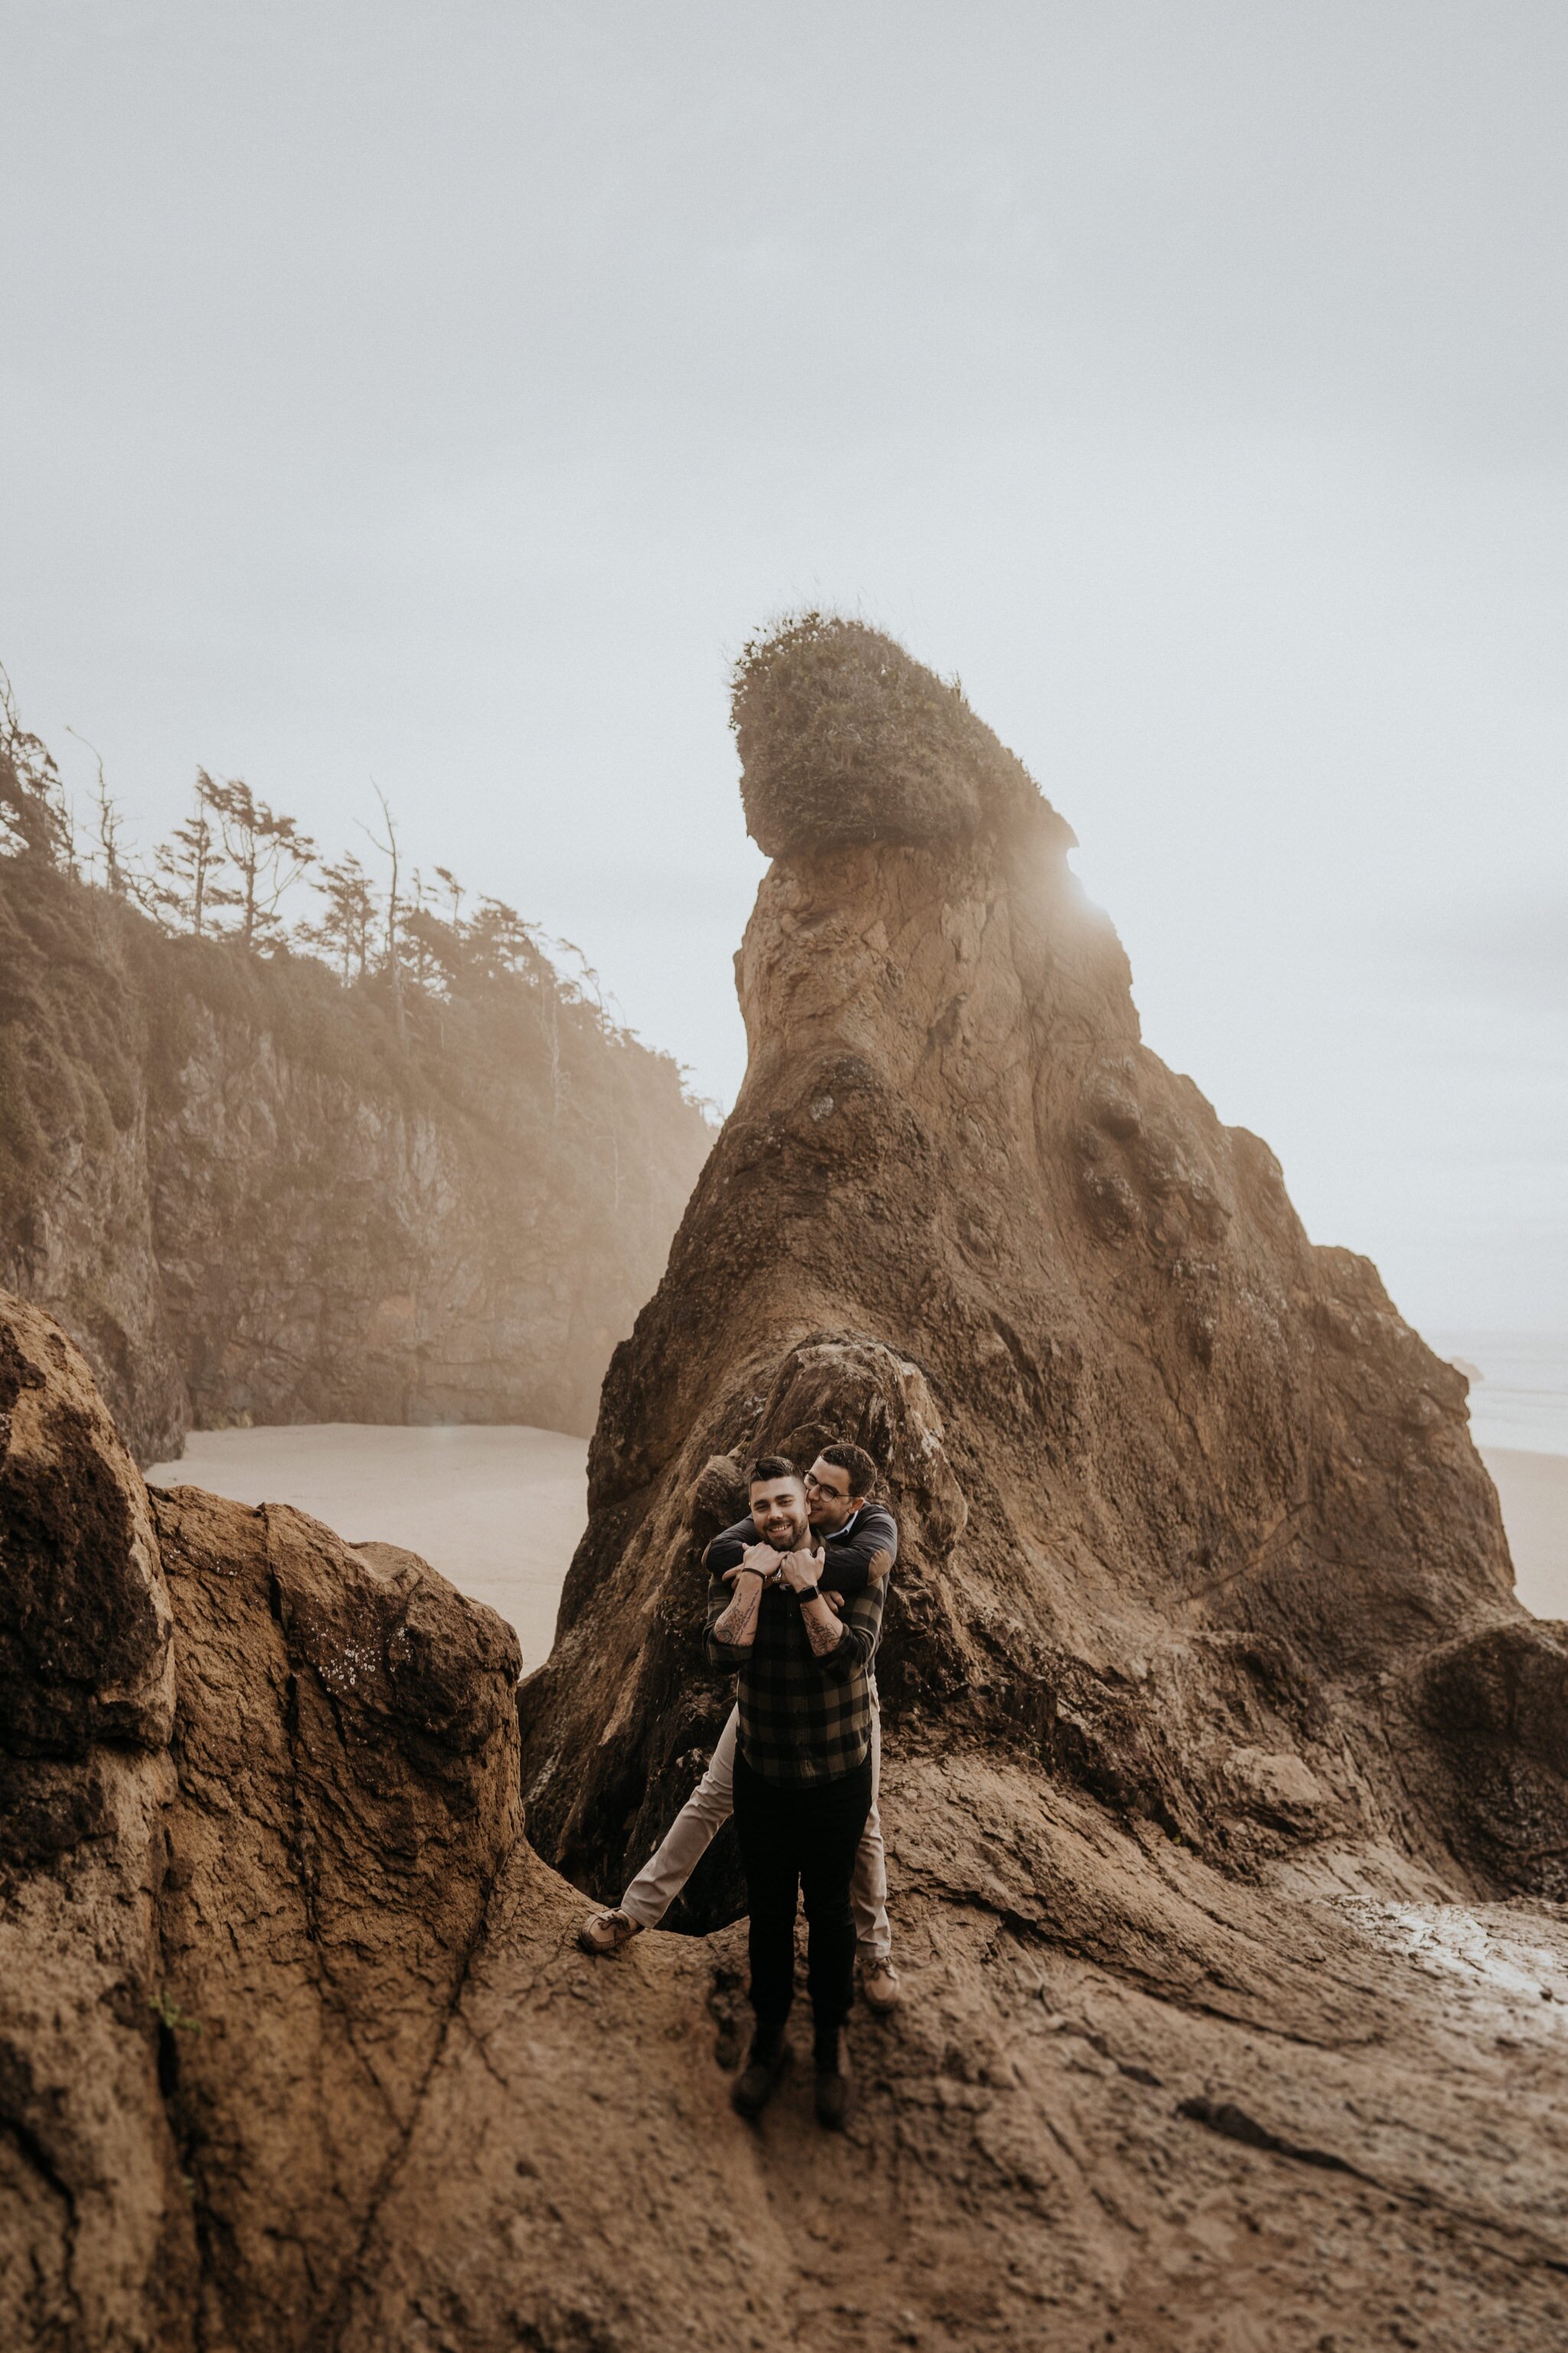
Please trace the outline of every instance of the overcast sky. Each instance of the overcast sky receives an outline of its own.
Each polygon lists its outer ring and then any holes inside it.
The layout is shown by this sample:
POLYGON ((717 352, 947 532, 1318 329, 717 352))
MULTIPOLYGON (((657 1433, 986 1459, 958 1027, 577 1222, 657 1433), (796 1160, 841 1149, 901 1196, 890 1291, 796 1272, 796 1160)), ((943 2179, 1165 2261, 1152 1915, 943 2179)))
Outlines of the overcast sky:
POLYGON ((758 622, 805 601, 865 614, 963 686, 1079 831, 1079 871, 1122 931, 1150 1043, 1276 1148, 1313 1237, 1370 1251, 1403 1308, 1427 1327, 1568 1328, 1568 8, 1544 3, 932 0, 0 0, 5 125, 0 142, 0 659, 79 789, 92 773, 67 723, 92 738, 143 842, 183 814, 196 763, 247 781, 338 849, 387 793, 412 849, 583 944, 630 1022, 727 1104, 744 1057, 730 965, 763 863, 742 833, 724 690, 726 661, 758 622))

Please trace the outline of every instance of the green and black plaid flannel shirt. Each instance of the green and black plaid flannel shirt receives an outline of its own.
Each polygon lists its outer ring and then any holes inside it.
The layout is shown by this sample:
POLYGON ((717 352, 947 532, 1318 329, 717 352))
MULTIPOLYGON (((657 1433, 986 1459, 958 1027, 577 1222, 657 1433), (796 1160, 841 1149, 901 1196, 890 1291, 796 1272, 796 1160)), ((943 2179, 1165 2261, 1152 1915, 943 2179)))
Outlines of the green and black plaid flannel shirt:
POLYGON ((763 1779, 781 1787, 810 1787, 842 1778, 861 1765, 869 1752, 871 1712, 870 1669, 881 1628, 886 1579, 879 1579, 844 1602, 840 1640, 833 1651, 821 1657, 812 1651, 796 1599, 779 1586, 768 1586, 762 1593, 754 1644, 747 1649, 716 1641, 712 1629, 736 1596, 721 1573, 740 1561, 743 1548, 738 1541, 720 1539, 710 1548, 707 1650, 710 1664, 737 1677, 740 1746, 747 1762, 763 1779))

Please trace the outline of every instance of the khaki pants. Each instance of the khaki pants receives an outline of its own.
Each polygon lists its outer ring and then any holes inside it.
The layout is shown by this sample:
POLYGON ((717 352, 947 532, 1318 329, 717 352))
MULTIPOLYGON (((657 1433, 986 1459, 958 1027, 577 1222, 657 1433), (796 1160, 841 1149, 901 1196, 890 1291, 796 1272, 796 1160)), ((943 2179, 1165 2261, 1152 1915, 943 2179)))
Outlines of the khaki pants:
MULTIPOLYGON (((644 1928, 655 1927, 686 1883, 710 1842, 733 1812, 733 1778, 739 1712, 732 1709, 705 1774, 651 1858, 630 1883, 622 1900, 622 1908, 644 1928)), ((851 1904, 858 1950, 864 1960, 889 1959, 891 1946, 888 1911, 885 1848, 879 1819, 879 1711, 873 1697, 871 1718, 872 1796, 870 1811, 858 1851, 851 1887, 851 1904)))

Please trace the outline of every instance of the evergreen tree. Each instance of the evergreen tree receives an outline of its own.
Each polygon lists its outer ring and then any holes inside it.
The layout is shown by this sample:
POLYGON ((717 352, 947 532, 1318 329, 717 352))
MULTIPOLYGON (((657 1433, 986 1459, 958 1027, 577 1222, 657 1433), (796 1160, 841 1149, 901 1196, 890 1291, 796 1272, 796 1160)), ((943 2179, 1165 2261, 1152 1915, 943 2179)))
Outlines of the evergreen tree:
POLYGON ((155 851, 152 896, 155 913, 171 927, 201 937, 213 927, 216 909, 234 903, 236 894, 226 886, 227 862, 208 799, 212 780, 198 768, 194 814, 155 851))
POLYGON ((258 950, 281 935, 283 926, 276 911, 284 893, 316 860, 316 848, 292 818, 276 813, 255 797, 242 778, 218 782, 199 770, 200 789, 205 805, 214 815, 235 880, 226 902, 237 910, 234 932, 247 950, 258 950))
POLYGON ((317 880, 323 904, 317 922, 301 925, 298 936, 309 946, 321 950, 338 965, 342 979, 363 978, 371 962, 373 943, 381 925, 381 912, 372 884, 357 857, 351 852, 339 861, 322 865, 317 880))
POLYGON ((29 852, 67 871, 75 872, 74 841, 63 786, 52 755, 40 739, 21 726, 8 674, 0 666, 0 849, 15 854, 29 852))

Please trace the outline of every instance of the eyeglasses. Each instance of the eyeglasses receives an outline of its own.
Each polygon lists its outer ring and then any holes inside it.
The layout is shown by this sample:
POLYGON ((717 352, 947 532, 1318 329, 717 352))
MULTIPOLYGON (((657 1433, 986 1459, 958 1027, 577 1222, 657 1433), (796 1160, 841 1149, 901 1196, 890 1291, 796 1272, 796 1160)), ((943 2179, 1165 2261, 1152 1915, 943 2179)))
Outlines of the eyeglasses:
POLYGON ((847 1485, 842 1490, 818 1479, 810 1472, 805 1475, 804 1484, 808 1493, 816 1491, 828 1495, 837 1501, 847 1500, 850 1491, 847 1485))

